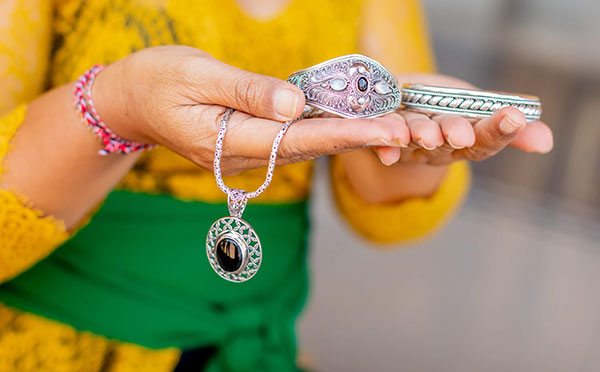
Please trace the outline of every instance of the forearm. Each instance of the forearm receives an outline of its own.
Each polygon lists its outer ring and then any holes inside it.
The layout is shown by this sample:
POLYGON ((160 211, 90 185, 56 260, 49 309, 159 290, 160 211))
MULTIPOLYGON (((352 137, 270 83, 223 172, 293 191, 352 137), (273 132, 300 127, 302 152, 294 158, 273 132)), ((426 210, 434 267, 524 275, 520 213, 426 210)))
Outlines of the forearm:
POLYGON ((136 160, 136 155, 119 155, 99 156, 100 143, 94 134, 82 122, 73 105, 72 87, 68 85, 52 90, 29 103, 25 119, 11 142, 11 148, 3 162, 6 171, 0 181, 0 187, 24 195, 33 206, 64 221, 68 229, 73 226, 93 208, 114 186, 136 160))

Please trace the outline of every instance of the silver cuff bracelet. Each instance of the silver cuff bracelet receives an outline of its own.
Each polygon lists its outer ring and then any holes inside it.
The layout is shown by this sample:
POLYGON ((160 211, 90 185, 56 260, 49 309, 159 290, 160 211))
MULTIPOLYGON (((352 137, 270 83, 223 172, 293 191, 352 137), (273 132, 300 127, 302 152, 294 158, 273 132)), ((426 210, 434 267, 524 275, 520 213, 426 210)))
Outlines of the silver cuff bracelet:
POLYGON ((303 70, 296 72, 289 76, 288 81, 302 89, 306 98, 306 102, 309 107, 304 114, 308 116, 314 116, 321 110, 346 118, 367 118, 380 116, 393 111, 399 108, 401 99, 398 83, 393 75, 379 63, 365 56, 357 54, 353 54, 332 59, 303 70))
POLYGON ((402 104, 405 109, 428 114, 454 114, 470 118, 483 118, 491 116, 494 112, 502 108, 510 106, 522 111, 528 121, 534 121, 539 120, 542 112, 540 99, 534 96, 520 95, 508 93, 451 88, 414 84, 405 84, 402 88, 402 104))

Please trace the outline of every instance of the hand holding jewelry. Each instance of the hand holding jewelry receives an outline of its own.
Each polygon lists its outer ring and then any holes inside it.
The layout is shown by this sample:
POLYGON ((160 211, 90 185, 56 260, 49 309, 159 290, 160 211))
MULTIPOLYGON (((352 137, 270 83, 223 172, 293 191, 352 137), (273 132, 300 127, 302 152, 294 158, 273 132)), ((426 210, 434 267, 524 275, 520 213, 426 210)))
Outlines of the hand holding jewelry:
POLYGON ((229 197, 227 202, 230 216, 215 221, 209 230, 206 240, 206 248, 209 261, 214 270, 224 279, 234 282, 243 282, 253 277, 257 272, 261 264, 262 254, 260 239, 250 224, 241 218, 249 199, 259 196, 271 183, 276 163, 278 149, 282 139, 290 125, 298 119, 292 120, 283 124, 273 142, 265 180, 261 186, 253 192, 237 189, 230 189, 223 181, 221 170, 221 158, 223 147, 223 143, 227 129, 227 125, 234 110, 229 108, 223 115, 220 121, 220 129, 217 136, 213 168, 216 181, 218 186, 229 197))
POLYGON ((407 148, 398 149, 382 148, 379 155, 388 162, 415 163, 437 165, 444 165, 460 160, 482 161, 493 156, 508 146, 527 152, 547 153, 552 147, 552 133, 546 124, 536 119, 540 114, 539 98, 501 94, 476 90, 472 85, 462 80, 442 75, 428 74, 426 75, 405 75, 397 77, 402 81, 403 105, 399 113, 409 131, 411 143, 407 148), (422 101, 432 106, 443 101, 442 106, 433 109, 416 107, 422 101), (426 89, 436 89, 440 95, 426 93, 426 89), (423 94, 418 100, 416 94, 423 94), (463 112, 455 112, 456 107, 463 112), (483 110, 477 111, 478 107, 483 110))
POLYGON ((288 80, 305 91, 307 107, 305 113, 312 116, 327 113, 347 118, 392 117, 397 119, 397 131, 408 129, 407 135, 412 143, 407 149, 389 146, 373 149, 384 164, 389 165, 401 161, 435 164, 446 164, 460 159, 483 160, 496 153, 508 144, 528 152, 548 152, 552 146, 552 136, 546 125, 538 120, 541 114, 541 104, 538 97, 476 90, 468 83, 440 75, 399 76, 398 80, 415 83, 403 85, 400 89, 396 78, 382 65, 367 57, 356 54, 332 59, 292 74, 288 80), (519 124, 523 115, 531 125, 524 128, 519 124), (512 119, 502 120, 510 111, 512 119), (464 119, 476 120, 471 123, 464 119))
MULTIPOLYGON (((463 117, 455 115, 436 115, 428 116, 421 113, 400 110, 401 94, 397 81, 383 66, 365 56, 351 55, 338 58, 292 74, 288 80, 303 90, 307 104, 302 118, 317 116, 324 112, 356 120, 324 119, 307 119, 297 124, 293 137, 298 137, 301 132, 306 139, 314 138, 316 131, 331 131, 328 136, 320 137, 322 146, 328 144, 334 149, 331 153, 344 152, 336 143, 342 143, 345 150, 373 147, 384 164, 392 164, 400 160, 401 150, 403 161, 433 164, 444 164, 461 159, 481 160, 493 155, 517 138, 524 130, 526 122, 523 112, 519 107, 492 107, 498 110, 472 125, 463 117), (366 118, 382 117, 368 120, 369 125, 365 127, 366 118), (433 146, 427 144, 432 138, 435 142, 433 146)), ((206 251, 212 267, 222 278, 235 282, 243 282, 253 277, 259 269, 262 257, 260 240, 250 225, 241 218, 248 199, 257 196, 267 188, 271 180, 277 159, 277 152, 283 136, 294 121, 289 121, 282 125, 272 145, 265 182, 255 192, 231 189, 224 185, 220 170, 224 136, 233 110, 229 108, 222 117, 215 150, 214 167, 215 177, 221 190, 227 194, 230 216, 217 220, 210 228, 206 241, 206 251)), ((291 157, 296 161, 315 157, 314 153, 309 150, 291 157)), ((546 130, 545 124, 535 121, 530 127, 533 133, 546 130)), ((444 78, 428 75, 435 85, 444 85, 444 78)), ((456 88, 467 88, 469 84, 453 81, 456 88)), ((527 146, 528 141, 523 141, 522 146, 527 146)), ((317 153, 326 154, 322 149, 317 153)))

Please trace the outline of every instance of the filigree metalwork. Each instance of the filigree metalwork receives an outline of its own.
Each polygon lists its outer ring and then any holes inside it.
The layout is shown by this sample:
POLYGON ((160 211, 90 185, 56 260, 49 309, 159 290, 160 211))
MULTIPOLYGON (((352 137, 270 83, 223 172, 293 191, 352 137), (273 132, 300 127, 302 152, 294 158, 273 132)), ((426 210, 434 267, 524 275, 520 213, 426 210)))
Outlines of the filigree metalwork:
POLYGON ((402 94, 402 103, 405 109, 430 114, 455 114, 472 118, 481 118, 488 117, 501 108, 511 106, 521 111, 528 121, 539 120, 542 112, 541 103, 538 97, 496 92, 441 87, 414 84, 403 86, 401 90, 402 94))
POLYGON ((245 221, 239 218, 230 216, 221 218, 213 223, 208 232, 206 239, 206 251, 209 262, 216 273, 224 279, 233 282, 243 282, 248 280, 256 274, 260 267, 262 256, 261 244, 259 239, 253 228, 245 221), (216 243, 222 234, 235 234, 239 239, 245 243, 242 248, 244 256, 244 263, 242 268, 234 273, 225 271, 218 263, 216 253, 216 243))
MULTIPOLYGON (((332 113, 347 118, 360 118, 377 117, 396 110, 400 105, 401 98, 398 84, 394 76, 379 63, 363 55, 353 54, 332 59, 290 75, 288 81, 302 89, 305 94, 307 106, 332 113)), ((310 111, 304 116, 311 116, 310 111)))

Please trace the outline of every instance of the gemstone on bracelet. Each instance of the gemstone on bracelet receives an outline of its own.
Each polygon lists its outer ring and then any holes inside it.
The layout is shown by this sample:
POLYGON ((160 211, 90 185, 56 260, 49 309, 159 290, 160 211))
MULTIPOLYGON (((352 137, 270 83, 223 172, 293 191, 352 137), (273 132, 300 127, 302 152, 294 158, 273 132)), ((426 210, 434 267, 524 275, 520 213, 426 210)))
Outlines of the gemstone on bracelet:
POLYGON ((244 260, 242 248, 239 245, 235 240, 229 237, 222 237, 217 241, 216 248, 216 257, 219 264, 222 269, 228 272, 235 272, 240 269, 244 260))
POLYGON ((335 78, 331 80, 330 80, 329 84, 331 88, 332 89, 336 91, 342 91, 346 88, 347 84, 346 80, 341 78, 335 78))
POLYGON ((361 76, 357 81, 357 87, 359 91, 363 92, 367 91, 368 87, 368 80, 363 76, 361 76))
POLYGON ((379 81, 375 84, 374 88, 377 93, 382 95, 389 94, 391 91, 391 87, 384 81, 379 81))

